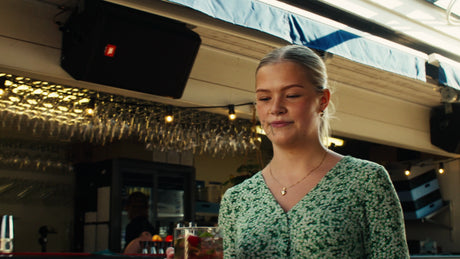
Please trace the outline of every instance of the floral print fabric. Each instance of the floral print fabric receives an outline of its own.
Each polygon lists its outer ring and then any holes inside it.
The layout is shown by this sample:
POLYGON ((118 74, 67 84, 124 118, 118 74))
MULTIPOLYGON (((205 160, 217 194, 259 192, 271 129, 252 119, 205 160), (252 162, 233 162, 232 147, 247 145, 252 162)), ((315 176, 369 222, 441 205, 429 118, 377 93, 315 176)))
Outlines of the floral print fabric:
POLYGON ((368 161, 346 156, 334 166, 312 190, 288 212, 284 212, 266 185, 261 171, 246 181, 227 190, 222 200, 219 216, 219 224, 224 236, 224 258, 391 258, 409 258, 409 254, 405 234, 403 215, 400 203, 388 174, 384 167, 368 161))

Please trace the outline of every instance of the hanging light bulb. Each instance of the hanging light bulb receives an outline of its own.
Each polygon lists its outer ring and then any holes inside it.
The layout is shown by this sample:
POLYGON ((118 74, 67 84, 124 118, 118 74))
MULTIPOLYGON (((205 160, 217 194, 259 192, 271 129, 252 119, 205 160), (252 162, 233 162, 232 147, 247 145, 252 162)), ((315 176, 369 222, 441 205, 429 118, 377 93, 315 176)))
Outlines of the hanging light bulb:
POLYGON ((443 162, 439 163, 438 173, 440 174, 444 174, 444 172, 445 172, 443 163, 441 163, 443 162))
POLYGON ((411 165, 409 164, 405 170, 404 173, 407 177, 408 176, 411 174, 410 168, 411 170, 411 165))
POLYGON ((228 114, 230 120, 234 120, 236 119, 236 115, 234 107, 234 105, 228 105, 228 112, 229 116, 228 114))
POLYGON ((166 123, 170 123, 173 122, 174 118, 172 111, 172 107, 171 106, 167 106, 166 109, 165 121, 166 123))

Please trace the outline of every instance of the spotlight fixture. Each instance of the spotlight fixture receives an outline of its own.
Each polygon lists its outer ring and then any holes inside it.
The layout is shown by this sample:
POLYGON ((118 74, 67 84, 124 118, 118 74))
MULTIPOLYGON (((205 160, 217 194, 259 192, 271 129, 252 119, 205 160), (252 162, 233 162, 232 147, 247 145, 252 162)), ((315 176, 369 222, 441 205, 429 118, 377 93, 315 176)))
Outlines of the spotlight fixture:
POLYGON ((233 104, 232 105, 228 105, 228 112, 229 116, 228 114, 230 120, 234 120, 236 119, 236 115, 234 107, 236 107, 233 104))
POLYGON ((445 172, 443 163, 441 163, 443 162, 439 163, 438 172, 440 174, 444 174, 445 172))
POLYGON ((405 170, 404 173, 407 177, 408 176, 411 174, 410 168, 411 170, 411 165, 409 164, 405 170))
POLYGON ((164 118, 166 123, 170 123, 173 122, 174 118, 172 111, 172 107, 171 106, 167 106, 166 109, 167 110, 166 113, 165 118, 164 118))
POLYGON ((327 143, 328 147, 340 147, 344 145, 344 140, 339 138, 329 137, 327 139, 327 143))

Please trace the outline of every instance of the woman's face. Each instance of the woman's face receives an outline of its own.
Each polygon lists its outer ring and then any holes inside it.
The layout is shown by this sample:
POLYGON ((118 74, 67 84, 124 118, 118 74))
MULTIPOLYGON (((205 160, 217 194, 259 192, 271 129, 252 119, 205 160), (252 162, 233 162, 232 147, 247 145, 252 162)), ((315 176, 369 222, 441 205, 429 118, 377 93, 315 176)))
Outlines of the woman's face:
POLYGON ((314 141, 318 141, 318 130, 320 119, 320 112, 325 109, 329 101, 329 91, 325 90, 323 94, 318 94, 311 82, 309 73, 301 66, 293 62, 284 61, 260 67, 256 75, 256 87, 257 109, 258 116, 262 126, 268 137, 274 145, 287 146, 305 145, 314 141))

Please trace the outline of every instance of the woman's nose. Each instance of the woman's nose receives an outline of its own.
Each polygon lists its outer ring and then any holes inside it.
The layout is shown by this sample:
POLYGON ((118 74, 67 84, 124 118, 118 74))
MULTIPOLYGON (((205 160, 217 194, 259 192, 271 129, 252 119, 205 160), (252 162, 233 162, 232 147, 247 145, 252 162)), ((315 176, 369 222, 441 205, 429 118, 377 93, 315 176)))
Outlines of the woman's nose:
POLYGON ((278 115, 286 113, 286 108, 282 99, 277 97, 272 99, 272 104, 270 108, 270 114, 274 115, 278 115))

